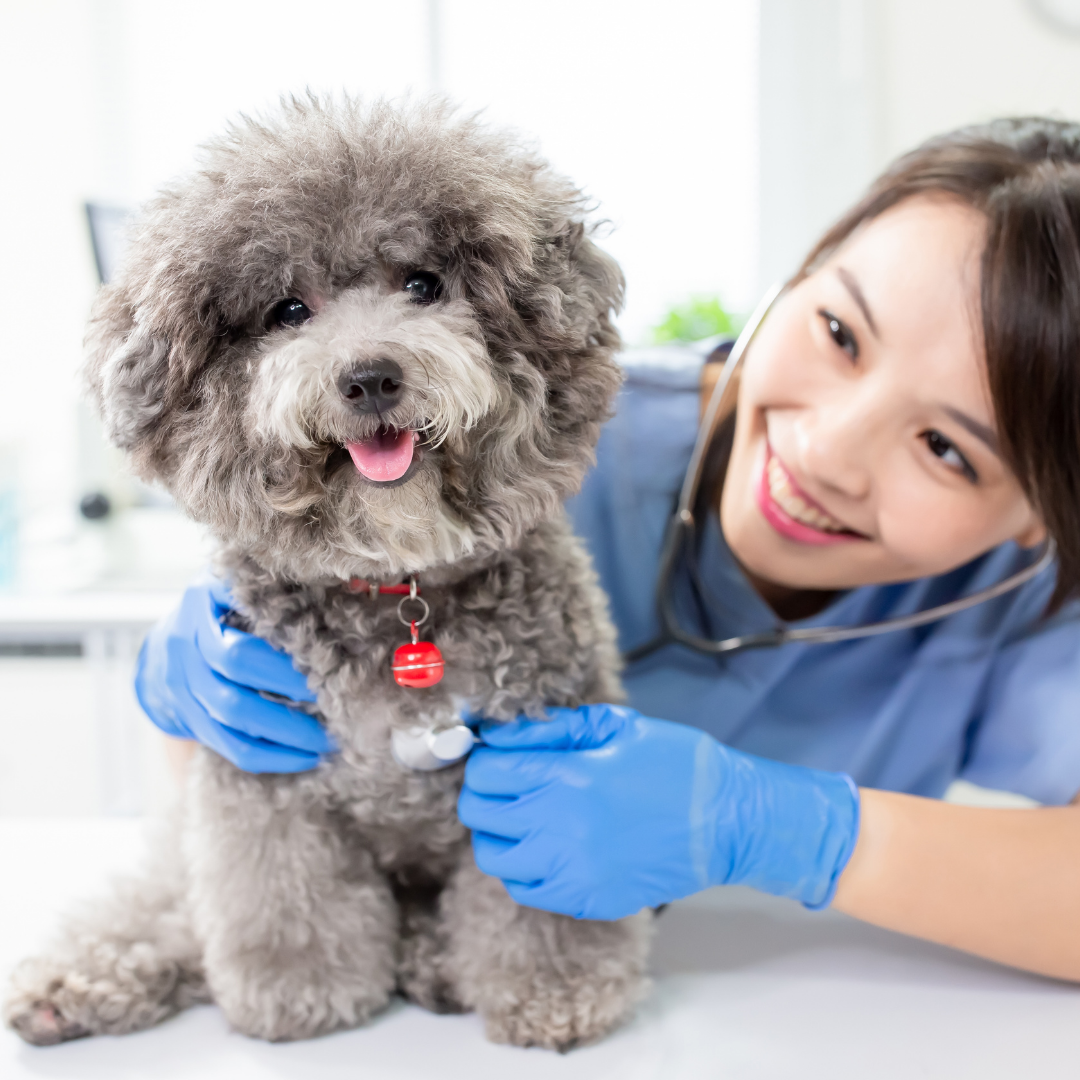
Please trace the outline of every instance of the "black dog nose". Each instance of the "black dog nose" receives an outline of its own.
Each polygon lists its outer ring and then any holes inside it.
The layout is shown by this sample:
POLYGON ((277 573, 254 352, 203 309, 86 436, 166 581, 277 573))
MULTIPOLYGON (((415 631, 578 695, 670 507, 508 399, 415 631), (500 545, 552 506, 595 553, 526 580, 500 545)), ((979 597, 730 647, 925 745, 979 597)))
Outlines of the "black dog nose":
POLYGON ((337 384, 342 397, 359 413, 379 413, 392 407, 401 397, 404 387, 404 378, 400 366, 392 360, 385 359, 352 369, 339 377, 337 384))

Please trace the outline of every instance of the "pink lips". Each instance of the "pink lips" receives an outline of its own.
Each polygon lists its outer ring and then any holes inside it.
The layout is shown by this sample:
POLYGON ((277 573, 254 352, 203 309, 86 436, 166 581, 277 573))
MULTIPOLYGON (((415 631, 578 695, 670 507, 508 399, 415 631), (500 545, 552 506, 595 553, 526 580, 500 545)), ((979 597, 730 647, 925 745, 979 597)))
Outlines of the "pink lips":
POLYGON ((801 489, 779 459, 773 453, 770 446, 766 445, 766 454, 762 465, 755 492, 757 505, 770 525, 783 536, 797 542, 822 546, 832 545, 865 539, 862 535, 852 532, 831 532, 818 529, 796 520, 775 501, 770 490, 768 476, 770 460, 780 466, 793 492, 810 506, 818 509, 824 513, 828 513, 801 489))
POLYGON ((346 443, 346 447, 358 472, 367 479, 378 482, 388 482, 400 479, 408 470, 413 460, 415 446, 419 439, 418 432, 409 429, 381 428, 376 434, 362 441, 346 443))

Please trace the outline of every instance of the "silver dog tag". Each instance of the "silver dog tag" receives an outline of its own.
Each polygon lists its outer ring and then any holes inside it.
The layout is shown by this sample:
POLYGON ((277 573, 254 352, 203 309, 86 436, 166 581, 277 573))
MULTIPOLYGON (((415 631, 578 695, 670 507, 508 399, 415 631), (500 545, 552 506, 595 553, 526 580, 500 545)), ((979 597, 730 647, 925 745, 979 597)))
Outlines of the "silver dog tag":
POLYGON ((456 763, 468 755, 476 741, 473 732, 462 723, 438 729, 430 727, 416 727, 406 730, 393 729, 391 739, 392 753, 398 764, 405 768, 418 771, 434 771, 456 763))

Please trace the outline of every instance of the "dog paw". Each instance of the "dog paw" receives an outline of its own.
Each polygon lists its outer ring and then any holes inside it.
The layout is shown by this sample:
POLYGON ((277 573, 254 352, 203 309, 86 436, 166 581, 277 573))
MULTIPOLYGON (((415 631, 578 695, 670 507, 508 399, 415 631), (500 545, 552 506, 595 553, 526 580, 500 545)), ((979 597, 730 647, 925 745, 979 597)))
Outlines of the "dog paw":
POLYGON ((26 1042, 36 1046, 49 1046, 88 1036, 92 1033, 82 1025, 65 1017, 56 1006, 46 1001, 39 1000, 23 1008, 10 1011, 7 1020, 10 1027, 26 1042))
POLYGON ((539 1047, 565 1053, 575 1048, 598 1041, 627 1020, 646 987, 643 979, 639 985, 615 989, 588 983, 576 986, 557 986, 522 988, 522 993, 505 993, 498 1005, 480 1009, 490 1041, 525 1047, 539 1047))
POLYGON ((358 975, 332 980, 326 972, 304 971, 300 964, 297 971, 277 974, 244 972, 230 973, 213 980, 213 996, 232 1028, 243 1035, 272 1042, 306 1039, 362 1025, 388 1005, 393 988, 392 980, 366 980, 358 975))
MULTIPOLYGON (((30 1044, 51 1045, 89 1035, 105 1034, 118 1035, 144 1029, 175 1013, 179 991, 187 986, 177 963, 166 960, 150 947, 98 940, 78 958, 63 956, 32 958, 16 967, 3 1009, 4 1021, 30 1044)), ((193 977, 188 1000, 196 1000, 200 981, 193 977)))

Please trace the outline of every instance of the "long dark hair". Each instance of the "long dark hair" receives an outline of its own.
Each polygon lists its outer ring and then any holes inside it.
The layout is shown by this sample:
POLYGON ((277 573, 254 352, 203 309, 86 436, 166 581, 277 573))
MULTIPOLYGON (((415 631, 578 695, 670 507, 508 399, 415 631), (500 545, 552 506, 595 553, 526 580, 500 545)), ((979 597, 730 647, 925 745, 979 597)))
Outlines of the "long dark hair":
POLYGON ((1059 569, 1051 610, 1080 590, 1080 124, 1019 117, 968 127, 934 138, 898 159, 872 186, 864 198, 827 232, 808 256, 795 281, 810 273, 860 226, 910 196, 946 192, 984 213, 989 221, 981 269, 982 325, 990 388, 1004 457, 1057 544, 1059 569))

